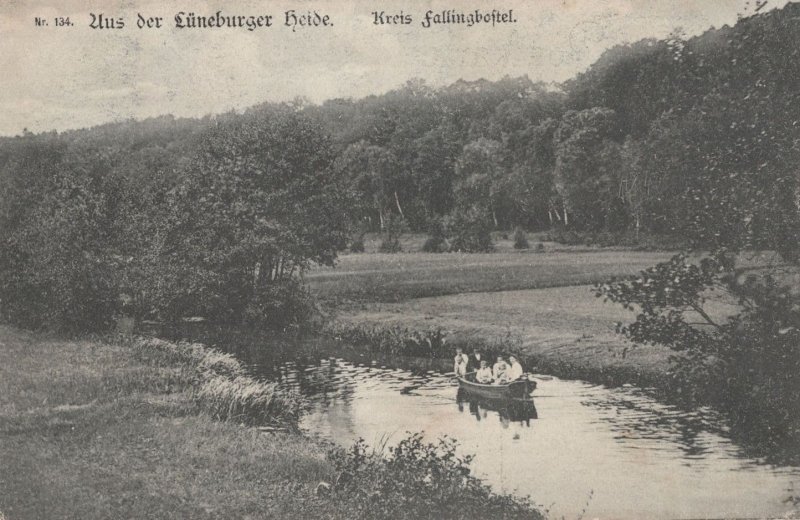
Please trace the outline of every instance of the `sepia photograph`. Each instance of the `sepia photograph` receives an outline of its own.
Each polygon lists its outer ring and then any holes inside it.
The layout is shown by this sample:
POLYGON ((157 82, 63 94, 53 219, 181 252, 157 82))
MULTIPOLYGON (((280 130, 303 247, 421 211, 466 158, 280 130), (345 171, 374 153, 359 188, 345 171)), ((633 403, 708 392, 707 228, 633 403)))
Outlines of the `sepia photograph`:
POLYGON ((800 2, 769 0, 0 0, 0 520, 101 519, 466 519, 601 520, 800 519, 800 2))

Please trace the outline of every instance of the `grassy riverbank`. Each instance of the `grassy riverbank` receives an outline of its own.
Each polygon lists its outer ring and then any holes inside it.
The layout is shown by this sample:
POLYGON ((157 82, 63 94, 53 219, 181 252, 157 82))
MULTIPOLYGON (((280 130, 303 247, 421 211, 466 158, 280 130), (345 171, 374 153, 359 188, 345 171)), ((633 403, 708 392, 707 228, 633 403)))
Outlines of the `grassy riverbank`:
MULTIPOLYGON (((204 402, 203 386, 210 372, 237 377, 235 365, 221 355, 171 350, 168 343, 157 348, 96 341, 67 341, 0 326, 0 468, 0 516, 15 520, 33 518, 352 518, 370 513, 361 489, 334 486, 328 493, 317 494, 319 482, 336 483, 343 455, 332 461, 326 446, 291 432, 263 432, 228 414, 222 421, 220 411, 204 402)), ((522 502, 487 493, 469 516, 539 517, 522 502)), ((360 475, 367 483, 373 472, 391 482, 393 469, 377 461, 360 475)), ((346 455, 344 466, 353 467, 346 455)))
MULTIPOLYGON (((394 255, 368 254, 344 256, 337 268, 316 271, 308 279, 310 288, 325 301, 351 301, 332 309, 334 328, 340 330, 359 328, 379 331, 400 328, 412 331, 443 331, 450 345, 502 347, 507 344, 524 353, 544 371, 566 377, 576 377, 599 383, 656 385, 667 384, 670 351, 661 345, 634 346, 615 333, 616 322, 631 322, 636 316, 620 306, 596 298, 591 284, 635 273, 670 257, 671 253, 616 250, 574 251, 502 252, 472 255, 411 253, 394 255)), ((735 308, 732 301, 711 301, 710 310, 715 317, 728 316, 735 308)))

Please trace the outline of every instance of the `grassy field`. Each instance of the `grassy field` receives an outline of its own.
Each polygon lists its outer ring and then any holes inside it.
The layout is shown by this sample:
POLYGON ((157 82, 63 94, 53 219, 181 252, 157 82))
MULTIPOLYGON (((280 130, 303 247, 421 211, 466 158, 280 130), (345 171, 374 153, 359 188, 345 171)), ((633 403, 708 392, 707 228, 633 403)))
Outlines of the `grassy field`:
POLYGON ((490 292, 591 284, 616 277, 634 274, 645 268, 670 257, 670 253, 604 250, 588 251, 575 250, 538 252, 510 251, 479 254, 448 253, 444 254, 414 253, 385 254, 373 253, 343 255, 335 268, 317 268, 306 274, 306 280, 312 292, 324 301, 395 302, 416 298, 471 292, 490 292))
POLYGON ((88 518, 235 518, 291 517, 304 518, 310 513, 329 513, 326 503, 317 499, 313 491, 320 481, 332 479, 331 468, 319 446, 297 435, 260 432, 256 429, 216 421, 195 412, 186 391, 175 382, 181 379, 175 369, 156 368, 135 359, 129 349, 96 342, 48 339, 0 325, 0 468, 0 511, 7 519, 88 518))

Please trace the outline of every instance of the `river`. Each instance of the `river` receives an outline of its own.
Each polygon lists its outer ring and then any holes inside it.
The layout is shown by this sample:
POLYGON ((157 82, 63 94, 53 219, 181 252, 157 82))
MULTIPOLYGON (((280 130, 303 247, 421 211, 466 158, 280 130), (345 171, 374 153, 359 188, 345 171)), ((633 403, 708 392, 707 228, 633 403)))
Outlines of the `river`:
POLYGON ((430 440, 446 435, 458 439, 462 453, 474 455, 473 471, 496 490, 528 495, 554 518, 729 518, 776 517, 794 509, 789 499, 800 494, 800 467, 774 465, 752 457, 728 438, 724 418, 710 409, 687 411, 658 401, 647 391, 636 388, 612 388, 540 375, 532 403, 506 404, 475 400, 459 393, 446 360, 364 354, 319 339, 276 349, 274 340, 226 340, 226 345, 216 344, 238 355, 256 375, 275 380, 308 396, 312 406, 300 425, 306 433, 347 446, 360 437, 373 446, 390 446, 410 432, 423 431, 430 440))

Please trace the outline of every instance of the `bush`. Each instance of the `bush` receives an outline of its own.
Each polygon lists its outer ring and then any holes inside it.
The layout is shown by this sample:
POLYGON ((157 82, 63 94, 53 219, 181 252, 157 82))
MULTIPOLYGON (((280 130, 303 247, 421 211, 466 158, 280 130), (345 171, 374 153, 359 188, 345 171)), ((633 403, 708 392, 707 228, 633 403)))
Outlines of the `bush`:
POLYGON ((392 236, 387 234, 383 239, 379 247, 379 252, 384 253, 397 253, 402 251, 402 248, 400 244, 398 236, 392 236))
POLYGON ((625 281, 598 285, 596 294, 631 309, 640 309, 635 321, 618 329, 635 343, 661 344, 673 350, 671 373, 676 387, 687 400, 719 404, 732 414, 734 426, 740 426, 743 434, 765 447, 797 444, 800 434, 800 354, 800 300, 788 286, 781 286, 768 275, 747 277, 742 283, 733 268, 733 259, 721 253, 700 260, 699 264, 688 263, 686 255, 681 254, 644 271, 638 276, 625 281), (713 317, 704 309, 709 291, 726 292, 740 301, 740 312, 724 321, 713 317))
POLYGON ((405 222, 401 218, 390 215, 386 218, 385 231, 382 241, 379 247, 379 252, 384 253, 397 253, 402 251, 399 239, 400 235, 406 230, 405 222))
POLYGON ((520 227, 517 227, 514 232, 514 249, 528 249, 530 246, 528 241, 526 232, 520 227))
POLYGON ((350 344, 366 348, 370 351, 399 355, 438 358, 448 358, 452 356, 452 350, 446 346, 447 341, 445 332, 440 329, 421 331, 412 330, 396 326, 390 327, 359 325, 332 325, 325 332, 338 340, 343 340, 350 344))
POLYGON ((329 455, 338 474, 331 498, 348 501, 347 510, 354 518, 404 519, 441 518, 513 518, 542 519, 541 515, 528 500, 495 493, 470 472, 471 456, 459 456, 456 452, 458 442, 449 438, 440 439, 437 443, 424 443, 421 434, 410 434, 389 450, 386 458, 375 452, 369 453, 363 439, 356 442, 350 450, 335 449, 329 455))
POLYGON ((246 324, 275 330, 285 330, 297 327, 310 321, 316 310, 312 297, 299 280, 293 278, 282 280, 278 280, 264 287, 252 296, 244 311, 244 320, 246 324))
POLYGON ((491 223, 487 216, 482 212, 475 209, 455 211, 447 223, 447 229, 451 238, 450 250, 456 252, 488 252, 494 249, 491 236, 491 223))
POLYGON ((446 252, 449 247, 447 240, 443 222, 439 219, 434 219, 431 223, 429 229, 429 237, 422 246, 422 252, 439 253, 446 252))
POLYGON ((349 250, 352 253, 363 253, 365 250, 365 237, 369 229, 368 222, 362 221, 357 225, 356 225, 352 235, 349 250))
POLYGON ((633 232, 591 231, 580 231, 569 229, 558 228, 550 231, 544 235, 544 240, 569 245, 579 245, 609 247, 634 247, 640 250, 679 250, 685 248, 688 240, 684 237, 665 235, 653 235, 642 233, 637 237, 633 232))
POLYGON ((353 238, 349 247, 349 251, 352 253, 363 253, 365 250, 365 238, 363 234, 359 234, 353 238))

